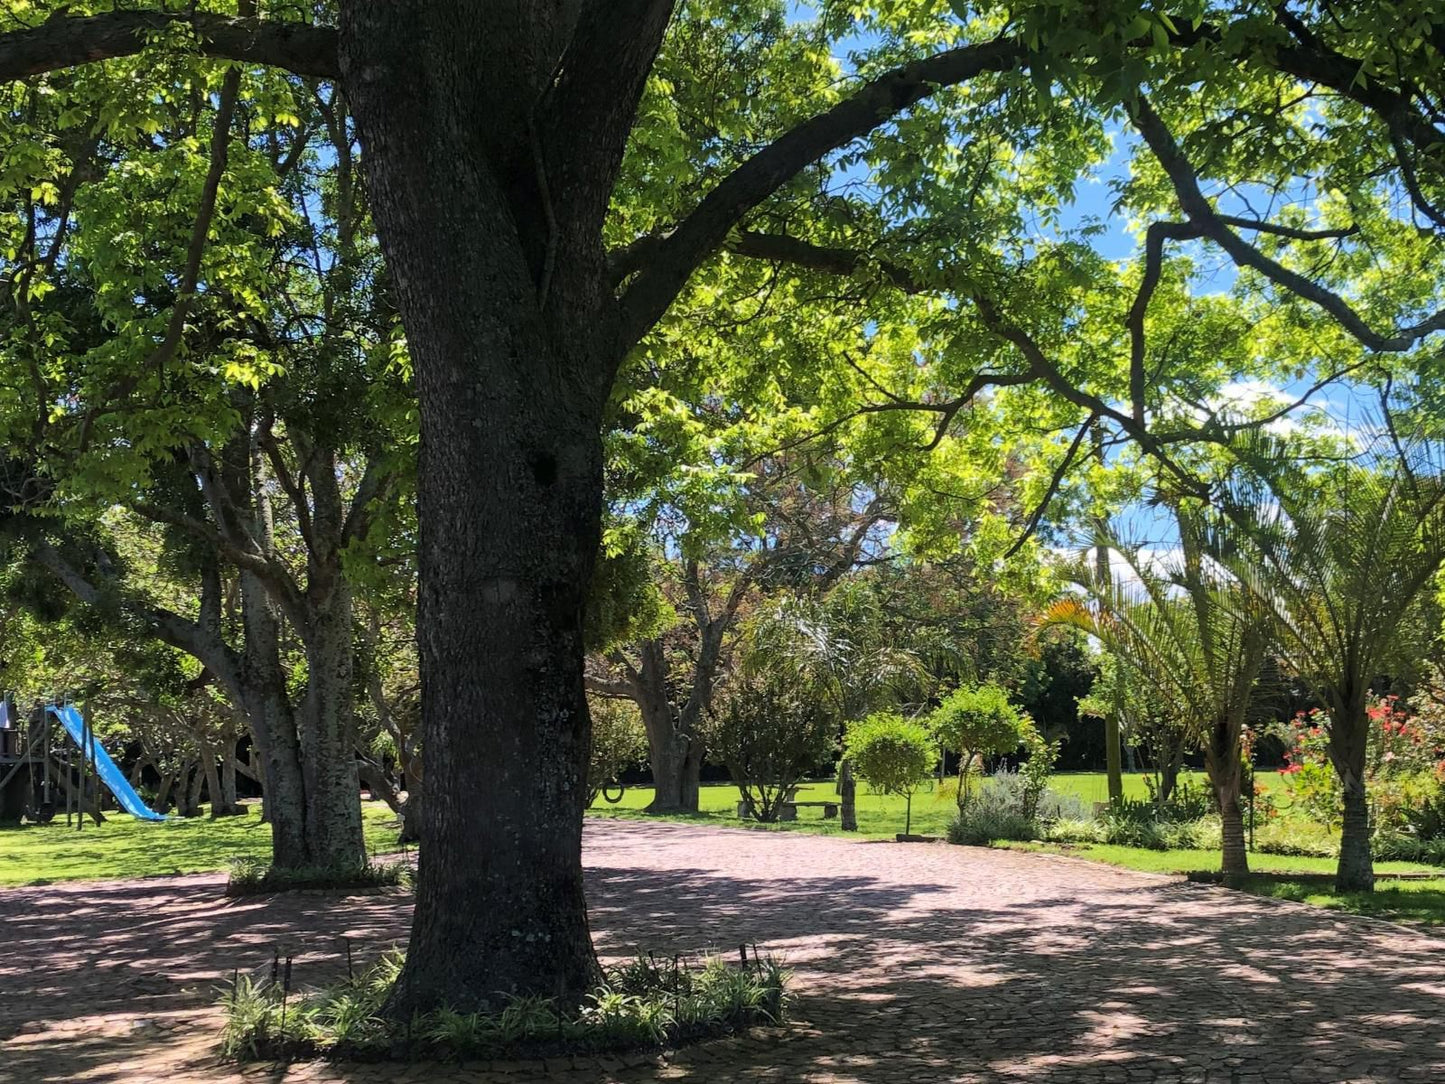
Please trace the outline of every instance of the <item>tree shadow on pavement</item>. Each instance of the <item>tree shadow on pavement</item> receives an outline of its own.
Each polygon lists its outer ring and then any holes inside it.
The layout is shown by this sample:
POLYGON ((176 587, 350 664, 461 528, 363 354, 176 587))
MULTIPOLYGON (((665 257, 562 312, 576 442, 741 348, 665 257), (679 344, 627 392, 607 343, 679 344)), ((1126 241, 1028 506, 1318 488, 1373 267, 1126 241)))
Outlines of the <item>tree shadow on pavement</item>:
MULTIPOLYGON (((795 1026, 680 1050, 663 1066, 596 1060, 494 1078, 584 1081, 966 1081, 1397 1081, 1445 1079, 1445 1055, 1436 1023, 1445 1007, 1442 944, 1393 927, 1214 888, 1121 873, 1069 859, 941 846, 893 848, 750 833, 742 842, 714 829, 610 826, 588 875, 591 921, 603 956, 736 954, 741 943, 783 956, 795 974, 795 1026)), ((197 1019, 233 971, 266 971, 275 952, 294 954, 297 983, 324 982, 345 971, 343 936, 364 961, 405 937, 409 896, 288 896, 224 901, 219 878, 23 889, 4 894, 7 952, 0 960, 0 1038, 7 1038, 5 1072, 21 1080, 241 1077, 231 1068, 204 1062, 207 1037, 197 1019), (101 1024, 131 1015, 162 1021, 154 1036, 106 1033, 101 1024)), ((244 1079, 392 1080, 398 1065, 250 1069, 244 1079)), ((482 1066, 429 1067, 426 1080, 491 1080, 482 1066)))

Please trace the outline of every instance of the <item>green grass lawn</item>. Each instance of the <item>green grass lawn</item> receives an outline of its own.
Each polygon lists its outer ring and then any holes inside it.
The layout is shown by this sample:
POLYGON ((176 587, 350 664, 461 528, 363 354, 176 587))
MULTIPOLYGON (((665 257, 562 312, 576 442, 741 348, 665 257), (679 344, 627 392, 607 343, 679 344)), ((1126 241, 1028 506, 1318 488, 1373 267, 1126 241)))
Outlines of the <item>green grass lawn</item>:
MULTIPOLYGON (((1231 887, 1254 894, 1296 901, 1352 914, 1369 916, 1421 928, 1445 927, 1445 871, 1435 867, 1399 861, 1375 862, 1375 872, 1380 878, 1373 893, 1336 894, 1327 880, 1319 879, 1334 874, 1335 859, 1251 853, 1249 863, 1253 876, 1231 887), (1435 875, 1431 880, 1389 880, 1384 874, 1426 873, 1435 875)), ((1063 846, 1051 844, 1001 843, 997 846, 1039 853, 1060 853, 1130 869, 1170 874, 1186 874, 1197 871, 1218 871, 1219 852, 1194 850, 1156 851, 1112 845, 1063 846)))
POLYGON ((1335 894, 1329 886, 1316 883, 1259 878, 1251 880, 1241 887, 1257 894, 1292 900, 1353 914, 1369 916, 1416 927, 1431 928, 1445 926, 1445 880, 1380 882, 1373 893, 1335 894))
MULTIPOLYGON (((997 847, 1042 853, 1062 854, 1145 872, 1183 875, 1193 872, 1213 872, 1220 868, 1220 853, 1216 850, 1157 850, 1105 844, 1068 844, 999 842, 997 847)), ((1266 873, 1332 874, 1337 866, 1334 858, 1274 855, 1255 852, 1249 855, 1250 869, 1255 872, 1266 873)), ((1409 862, 1385 861, 1375 863, 1376 874, 1409 873, 1429 873, 1445 877, 1441 868, 1409 862)))
MULTIPOLYGON (((860 835, 871 837, 890 837, 905 830, 905 801, 901 797, 872 794, 860 783, 857 793, 857 807, 860 835)), ((912 831, 916 834, 943 835, 956 809, 951 795, 938 795, 932 782, 915 794, 912 804, 912 831)), ((698 820, 738 825, 735 810, 740 793, 731 783, 705 784, 700 790, 698 820)), ((1072 794, 1089 804, 1107 802, 1107 778, 1103 772, 1059 773, 1050 779, 1050 788, 1061 793, 1072 794)), ((651 787, 628 787, 620 803, 612 807, 599 797, 589 812, 604 816, 635 816, 651 802, 653 792, 651 787)), ((833 834, 840 831, 837 820, 821 821, 821 809, 802 809, 797 822, 764 826, 748 820, 746 826, 833 834)), ((835 784, 830 781, 802 783, 798 795, 803 802, 836 798, 835 784)), ((1126 798, 1148 798, 1144 774, 1126 774, 1123 779, 1126 798)), ((1259 782, 1271 789, 1280 784, 1278 773, 1259 773, 1259 782)), ((1180 780, 1201 784, 1205 781, 1203 773, 1185 773, 1180 780)))
MULTIPOLYGON (((247 816, 212 820, 207 818, 177 819, 159 823, 145 822, 120 813, 109 814, 104 826, 87 822, 83 830, 67 827, 62 816, 48 826, 0 827, 0 886, 88 879, 114 879, 224 870, 232 858, 250 857, 266 861, 270 859, 270 826, 261 822, 254 805, 247 816)), ((368 850, 385 852, 395 850, 396 828, 393 813, 381 802, 363 802, 364 826, 368 850)))

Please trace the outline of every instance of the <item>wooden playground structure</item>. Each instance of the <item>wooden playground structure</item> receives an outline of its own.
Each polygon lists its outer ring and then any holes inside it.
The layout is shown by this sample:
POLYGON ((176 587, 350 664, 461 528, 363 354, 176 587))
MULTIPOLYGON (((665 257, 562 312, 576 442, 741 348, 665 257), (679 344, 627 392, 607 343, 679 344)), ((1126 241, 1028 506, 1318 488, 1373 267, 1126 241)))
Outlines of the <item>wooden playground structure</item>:
POLYGON ((105 819, 102 809, 108 789, 100 774, 100 758, 104 755, 97 742, 88 710, 78 712, 83 725, 78 739, 64 728, 53 705, 42 703, 26 714, 20 711, 13 696, 7 695, 0 703, 0 823, 16 823, 22 820, 35 824, 48 824, 63 811, 67 823, 82 829, 87 818, 100 825, 105 819))

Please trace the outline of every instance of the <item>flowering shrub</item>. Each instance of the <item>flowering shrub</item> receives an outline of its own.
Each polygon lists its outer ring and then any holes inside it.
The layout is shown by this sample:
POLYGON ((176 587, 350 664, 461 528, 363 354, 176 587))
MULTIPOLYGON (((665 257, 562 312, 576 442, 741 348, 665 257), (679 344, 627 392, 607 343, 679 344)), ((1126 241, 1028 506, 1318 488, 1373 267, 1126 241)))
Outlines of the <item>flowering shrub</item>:
MULTIPOLYGON (((1366 785, 1375 825, 1380 830, 1407 830, 1416 812, 1437 798, 1445 781, 1445 721, 1410 713, 1395 695, 1379 699, 1366 710, 1370 721, 1366 761, 1366 785)), ((1283 770, 1292 806, 1319 823, 1335 829, 1341 823, 1343 806, 1342 786, 1329 758, 1328 713, 1319 708, 1299 714, 1283 729, 1286 745, 1286 766, 1283 770)))

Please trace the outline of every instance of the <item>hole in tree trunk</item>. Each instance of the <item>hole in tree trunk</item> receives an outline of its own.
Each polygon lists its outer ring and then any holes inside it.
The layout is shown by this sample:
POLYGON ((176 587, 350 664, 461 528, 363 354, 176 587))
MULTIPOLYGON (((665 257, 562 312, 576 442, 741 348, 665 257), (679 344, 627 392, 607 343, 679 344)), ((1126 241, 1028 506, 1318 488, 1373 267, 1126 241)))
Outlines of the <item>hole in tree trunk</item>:
POLYGON ((536 483, 542 487, 549 487, 556 482, 558 473, 556 459, 551 454, 544 452, 535 452, 531 457, 531 467, 536 483))

